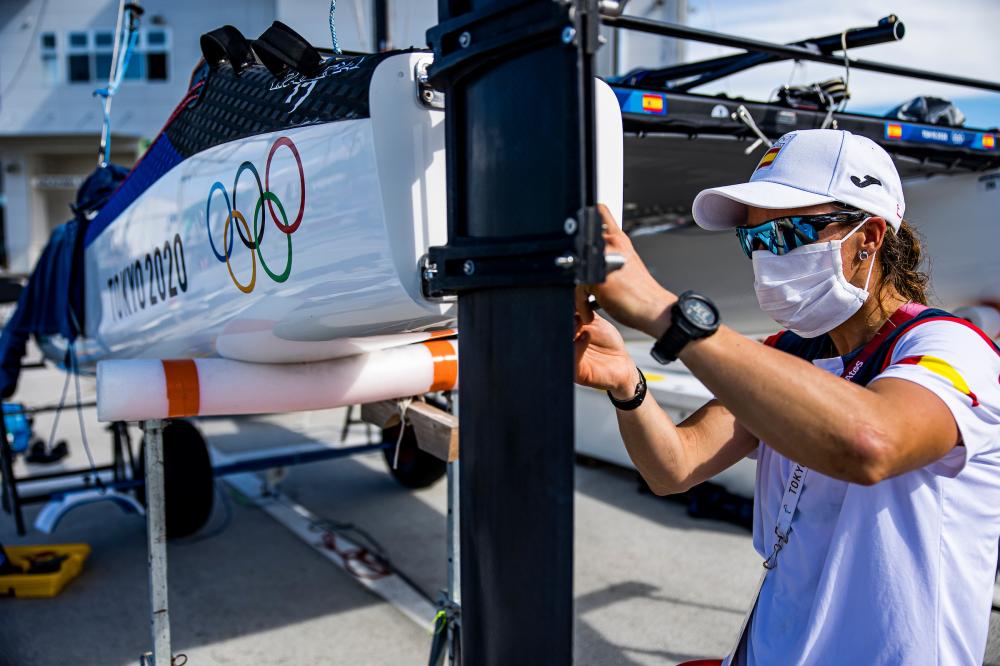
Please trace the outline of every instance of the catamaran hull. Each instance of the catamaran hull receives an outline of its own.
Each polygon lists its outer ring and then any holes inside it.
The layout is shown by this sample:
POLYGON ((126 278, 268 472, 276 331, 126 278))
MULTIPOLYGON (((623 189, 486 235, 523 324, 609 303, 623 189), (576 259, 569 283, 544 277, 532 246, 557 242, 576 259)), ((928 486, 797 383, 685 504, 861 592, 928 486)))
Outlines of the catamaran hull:
MULTIPOLYGON (((387 57, 375 67, 368 90, 370 117, 347 119, 259 134, 199 150, 162 175, 86 246, 86 340, 76 349, 83 363, 112 358, 193 358, 214 356, 255 363, 314 362, 419 342, 419 333, 454 325, 455 303, 427 300, 421 290, 420 261, 429 246, 447 243, 444 113, 418 100, 417 66, 430 60, 429 54, 411 53, 387 57)), ((622 138, 620 109, 610 87, 597 81, 599 194, 619 216, 622 208, 622 138)), ((302 84, 287 96, 290 104, 311 91, 302 84)))
POLYGON ((443 112, 422 106, 413 94, 414 67, 421 54, 407 54, 383 60, 371 77, 369 118, 344 120, 262 134, 215 146, 191 156, 157 180, 86 248, 87 334, 97 344, 91 353, 100 358, 188 358, 220 355, 249 362, 312 361, 357 353, 367 347, 382 348, 412 341, 388 336, 447 326, 454 320, 453 304, 426 301, 420 291, 418 263, 427 246, 446 242, 443 112), (398 141, 399 127, 408 128, 407 141, 398 141), (364 345, 363 338, 380 336, 374 344, 364 345))

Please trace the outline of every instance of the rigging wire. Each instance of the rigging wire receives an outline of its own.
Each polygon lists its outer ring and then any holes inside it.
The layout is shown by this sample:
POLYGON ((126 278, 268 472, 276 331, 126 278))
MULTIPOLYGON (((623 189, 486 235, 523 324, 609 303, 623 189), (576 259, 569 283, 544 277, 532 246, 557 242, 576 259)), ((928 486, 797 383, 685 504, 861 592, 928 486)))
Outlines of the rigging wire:
MULTIPOLYGON (((74 330, 73 338, 69 340, 67 353, 69 364, 68 371, 74 376, 76 398, 75 402, 82 443, 89 462, 90 469, 98 489, 105 490, 104 484, 97 470, 94 456, 90 447, 86 432, 82 408, 82 394, 79 375, 79 364, 75 349, 75 344, 78 337, 83 331, 75 311, 70 306, 69 313, 74 330)), ((63 407, 62 400, 56 418, 63 407)), ((70 378, 67 374, 67 383, 70 378)))
POLYGON ((126 0, 120 0, 116 20, 115 32, 112 52, 113 54, 111 66, 109 73, 109 84, 115 75, 117 70, 117 58, 115 57, 119 52, 121 40, 121 29, 124 18, 126 0))
POLYGON ((332 43, 332 48, 335 55, 341 55, 342 51, 337 36, 335 24, 336 0, 330 0, 329 16, 328 20, 332 43))
POLYGON ((55 411, 52 425, 49 437, 46 444, 46 453, 50 453, 53 449, 57 427, 60 419, 61 413, 64 408, 71 377, 67 371, 59 402, 55 411))
POLYGON ((71 371, 74 375, 76 396, 76 408, 80 430, 81 438, 96 484, 100 489, 104 490, 104 485, 97 471, 94 457, 87 437, 81 402, 82 398, 82 393, 80 383, 78 361, 75 350, 75 339, 69 343, 69 354, 71 365, 71 371))
POLYGON ((98 162, 101 167, 107 166, 110 161, 111 106, 113 97, 117 92, 123 80, 138 40, 138 22, 143 10, 135 3, 121 0, 116 28, 113 54, 107 87, 94 90, 94 96, 103 98, 103 117, 98 162))

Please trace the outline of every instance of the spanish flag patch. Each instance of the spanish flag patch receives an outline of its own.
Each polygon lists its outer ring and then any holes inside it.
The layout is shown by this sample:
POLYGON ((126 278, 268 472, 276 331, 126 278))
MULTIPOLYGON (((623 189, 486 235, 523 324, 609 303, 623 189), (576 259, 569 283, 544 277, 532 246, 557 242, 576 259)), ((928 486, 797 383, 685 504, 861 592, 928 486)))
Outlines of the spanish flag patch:
POLYGON ((644 112, 660 114, 664 113, 664 100, 662 96, 657 94, 643 94, 642 99, 642 108, 644 112))
POLYGON ((764 154, 756 168, 755 171, 763 168, 768 167, 772 164, 779 152, 781 147, 779 146, 775 146, 771 148, 764 154))
POLYGON ((952 386, 958 391, 971 399, 973 407, 979 406, 978 400, 962 376, 946 361, 938 357, 925 355, 906 357, 897 363, 904 365, 916 365, 924 368, 938 375, 951 382, 952 386))

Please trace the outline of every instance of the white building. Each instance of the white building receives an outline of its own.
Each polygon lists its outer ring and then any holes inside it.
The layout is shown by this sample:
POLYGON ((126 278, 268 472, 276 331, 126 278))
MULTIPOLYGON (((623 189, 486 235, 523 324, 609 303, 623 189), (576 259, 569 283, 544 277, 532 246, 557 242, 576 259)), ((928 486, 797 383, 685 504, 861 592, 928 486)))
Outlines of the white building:
MULTIPOLYGON (((103 107, 93 90, 107 86, 119 0, 5 0, 0 3, 0 270, 15 273, 29 272, 54 226, 68 220, 77 187, 96 165, 103 107)), ((112 162, 130 166, 149 140, 153 138, 185 92, 191 72, 201 57, 199 38, 204 33, 228 23, 238 28, 249 40, 258 36, 275 20, 282 20, 317 46, 329 46, 328 0, 142 0, 143 14, 137 48, 112 108, 112 162)), ((426 29, 437 22, 437 0, 338 0, 336 20, 339 42, 344 50, 368 52, 375 50, 375 5, 385 3, 390 47, 424 46, 426 29)), ((639 65, 672 62, 681 56, 674 42, 636 34, 615 42, 613 31, 607 31, 608 48, 602 49, 599 68, 603 74, 627 70, 639 65)), ((683 20, 686 0, 656 0, 631 8, 649 17, 664 20, 683 20)))

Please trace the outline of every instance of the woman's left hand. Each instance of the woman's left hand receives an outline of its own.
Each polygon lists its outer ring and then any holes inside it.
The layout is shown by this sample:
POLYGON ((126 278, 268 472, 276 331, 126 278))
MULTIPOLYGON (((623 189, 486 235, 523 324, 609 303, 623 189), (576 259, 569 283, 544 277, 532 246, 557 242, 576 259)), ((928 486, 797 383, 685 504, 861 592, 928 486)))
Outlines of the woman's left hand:
POLYGON ((576 372, 575 376, 576 382, 582 385, 631 396, 638 380, 636 366, 626 350, 622 336, 612 324, 596 314, 592 314, 589 323, 583 323, 579 325, 575 341, 576 372))

